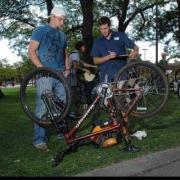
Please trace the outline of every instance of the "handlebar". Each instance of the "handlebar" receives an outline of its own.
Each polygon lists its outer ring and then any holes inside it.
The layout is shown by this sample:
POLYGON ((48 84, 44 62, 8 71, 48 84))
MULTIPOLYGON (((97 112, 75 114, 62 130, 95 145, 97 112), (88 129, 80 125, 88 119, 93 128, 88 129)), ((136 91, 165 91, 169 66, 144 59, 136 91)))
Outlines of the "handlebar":
POLYGON ((120 57, 127 58, 130 56, 128 54, 124 54, 123 55, 119 55, 116 57, 122 58, 120 57))

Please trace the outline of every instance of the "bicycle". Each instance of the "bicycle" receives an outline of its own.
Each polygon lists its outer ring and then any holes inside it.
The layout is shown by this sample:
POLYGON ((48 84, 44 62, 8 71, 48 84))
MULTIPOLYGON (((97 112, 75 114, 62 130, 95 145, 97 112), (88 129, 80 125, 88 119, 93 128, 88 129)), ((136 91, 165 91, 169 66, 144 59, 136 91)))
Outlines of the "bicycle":
POLYGON ((124 119, 130 115, 141 118, 152 116, 161 110, 167 101, 169 89, 167 80, 163 72, 155 65, 149 62, 134 62, 126 65, 118 72, 113 82, 109 83, 105 80, 104 83, 99 84, 96 89, 96 96, 93 101, 83 113, 72 128, 69 128, 66 119, 71 102, 70 89, 62 73, 60 73, 48 68, 40 68, 36 69, 26 76, 20 86, 20 100, 24 111, 28 117, 36 123, 44 127, 53 126, 57 131, 57 133, 63 133, 67 146, 66 150, 57 153, 52 162, 52 166, 55 167, 63 160, 64 156, 77 150, 79 146, 83 144, 87 141, 106 133, 114 133, 122 131, 122 126, 124 119), (43 90, 41 97, 46 107, 46 111, 42 117, 38 118, 35 114, 35 102, 32 98, 36 96, 36 81, 41 77, 46 78, 53 78, 63 85, 66 94, 66 98, 62 100, 60 97, 53 93, 52 89, 43 90), (81 125, 91 113, 98 105, 106 109, 106 110, 113 121, 109 122, 103 129, 78 136, 77 133, 81 125))

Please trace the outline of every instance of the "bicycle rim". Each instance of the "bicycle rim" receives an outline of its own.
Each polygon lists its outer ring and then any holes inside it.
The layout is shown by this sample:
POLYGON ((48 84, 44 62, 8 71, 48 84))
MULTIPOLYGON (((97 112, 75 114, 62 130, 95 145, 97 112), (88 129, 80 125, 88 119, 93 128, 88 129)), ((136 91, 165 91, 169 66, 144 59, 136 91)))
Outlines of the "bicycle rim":
POLYGON ((41 126, 48 126, 52 124, 52 117, 49 112, 45 102, 49 101, 48 102, 48 106, 50 109, 52 113, 54 119, 58 122, 64 119, 68 113, 71 101, 70 92, 70 90, 65 78, 64 77, 61 73, 51 69, 43 67, 44 68, 40 68, 36 69, 27 75, 23 80, 20 87, 20 101, 23 109, 26 115, 33 121, 41 126), (57 89, 60 87, 63 93, 63 94, 57 89), (38 110, 37 107, 37 103, 40 103, 38 110), (46 97, 47 101, 43 101, 44 97, 46 97))
POLYGON ((180 69, 177 69, 175 72, 175 80, 177 83, 180 79, 180 69))
MULTIPOLYGON (((147 62, 134 62, 136 63, 132 63, 128 64, 121 69, 118 73, 115 79, 115 84, 116 88, 117 86, 124 89, 135 89, 142 88, 144 92, 140 99, 138 101, 133 108, 131 115, 137 117, 149 117, 160 111, 166 102, 167 101, 169 89, 168 88, 168 83, 164 74, 158 67, 151 63, 147 62)), ((138 92, 134 91, 125 91, 127 92, 123 92, 117 93, 115 95, 115 101, 118 107, 124 112, 126 112, 129 107, 134 99, 137 95, 138 92)))

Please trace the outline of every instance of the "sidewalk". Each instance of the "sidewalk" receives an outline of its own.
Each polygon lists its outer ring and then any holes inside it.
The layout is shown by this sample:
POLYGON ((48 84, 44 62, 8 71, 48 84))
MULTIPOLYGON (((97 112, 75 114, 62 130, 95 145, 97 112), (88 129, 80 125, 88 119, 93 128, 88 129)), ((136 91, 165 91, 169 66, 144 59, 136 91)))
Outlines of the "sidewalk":
POLYGON ((93 170, 89 172, 83 173, 76 175, 77 176, 99 176, 108 177, 129 176, 180 176, 180 147, 175 147, 177 148, 174 148, 158 152, 143 156, 133 159, 114 164, 111 165, 106 167, 93 170))

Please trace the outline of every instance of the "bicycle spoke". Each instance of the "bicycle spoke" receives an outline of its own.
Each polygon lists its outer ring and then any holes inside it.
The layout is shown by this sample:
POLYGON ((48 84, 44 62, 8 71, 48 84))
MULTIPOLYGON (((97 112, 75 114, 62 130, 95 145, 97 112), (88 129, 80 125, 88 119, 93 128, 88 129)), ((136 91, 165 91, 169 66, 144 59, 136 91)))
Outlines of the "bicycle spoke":
POLYGON ((21 85, 20 90, 20 95, 21 103, 26 114, 35 122, 43 125, 43 121, 47 124, 51 124, 51 120, 50 122, 51 117, 49 113, 48 109, 52 111, 54 117, 59 121, 63 119, 67 113, 70 103, 70 91, 66 82, 65 81, 64 77, 55 71, 52 70, 48 68, 40 68, 27 75, 21 85), (47 109, 46 104, 47 103, 49 107, 47 109), (46 103, 44 102, 47 101, 46 103))
MULTIPOLYGON (((131 88, 135 90, 136 89, 142 88, 143 90, 143 94, 133 110, 132 114, 139 116, 139 114, 141 114, 140 116, 150 116, 150 115, 159 111, 165 103, 167 99, 168 91, 168 85, 164 75, 162 73, 156 66, 150 63, 144 62, 142 63, 133 63, 128 65, 119 72, 116 78, 116 82, 120 84, 124 79, 124 81, 123 86, 122 84, 120 88, 127 89, 127 90, 126 94, 129 94, 130 100, 131 102, 133 99, 131 93, 135 97, 138 92, 134 91, 134 93, 128 89, 131 88)), ((123 101, 127 98, 122 94, 124 93, 117 93, 116 91, 116 102, 121 108, 124 112, 126 112, 128 107, 131 104, 123 101)))

